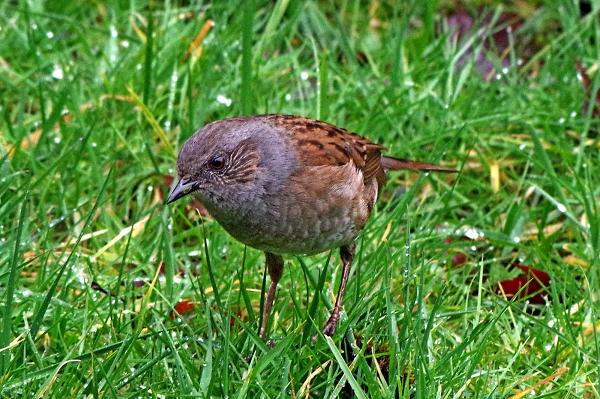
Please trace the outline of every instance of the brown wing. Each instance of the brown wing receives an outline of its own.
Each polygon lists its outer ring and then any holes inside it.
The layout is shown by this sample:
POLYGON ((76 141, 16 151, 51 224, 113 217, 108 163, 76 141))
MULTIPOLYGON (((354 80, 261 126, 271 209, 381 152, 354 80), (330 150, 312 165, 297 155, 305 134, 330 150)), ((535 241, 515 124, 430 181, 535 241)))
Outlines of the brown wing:
POLYGON ((274 125, 284 127, 297 141, 301 162, 307 166, 322 166, 326 165, 339 166, 346 165, 351 160, 363 173, 366 184, 375 177, 380 188, 385 182, 385 172, 381 165, 381 151, 386 149, 357 134, 321 121, 289 115, 265 115, 274 125))
POLYGON ((296 116, 271 114, 264 116, 275 125, 283 127, 297 141, 301 162, 307 166, 335 165, 340 166, 344 165, 351 161, 363 172, 365 184, 369 184, 372 179, 376 179, 379 189, 386 183, 386 170, 417 170, 426 171, 457 172, 456 170, 438 165, 380 155, 382 151, 388 151, 385 147, 374 143, 360 135, 324 122, 296 116))

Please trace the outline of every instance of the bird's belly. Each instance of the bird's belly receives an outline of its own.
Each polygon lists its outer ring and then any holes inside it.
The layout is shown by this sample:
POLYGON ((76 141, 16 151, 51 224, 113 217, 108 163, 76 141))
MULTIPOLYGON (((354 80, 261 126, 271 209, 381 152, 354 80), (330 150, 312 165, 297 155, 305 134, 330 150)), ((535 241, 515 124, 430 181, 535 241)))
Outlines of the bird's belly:
POLYGON ((219 217, 218 213, 213 215, 228 232, 239 241, 253 248, 277 254, 315 254, 349 244, 357 237, 368 219, 370 211, 367 207, 353 201, 342 203, 331 202, 327 203, 316 199, 300 204, 275 206, 271 203, 267 206, 263 204, 255 204, 254 211, 247 215, 241 215, 237 218, 232 218, 231 212, 224 218, 219 217))
POLYGON ((336 169, 334 174, 331 169, 324 170, 330 175, 331 180, 323 181, 323 168, 317 167, 306 169, 301 173, 290 175, 289 179, 276 190, 258 189, 242 192, 232 201, 227 198, 203 202, 211 214, 234 238, 247 245, 257 249, 277 254, 314 254, 349 244, 357 237, 366 224, 377 197, 377 184, 373 179, 365 183, 361 171, 350 163, 336 169))

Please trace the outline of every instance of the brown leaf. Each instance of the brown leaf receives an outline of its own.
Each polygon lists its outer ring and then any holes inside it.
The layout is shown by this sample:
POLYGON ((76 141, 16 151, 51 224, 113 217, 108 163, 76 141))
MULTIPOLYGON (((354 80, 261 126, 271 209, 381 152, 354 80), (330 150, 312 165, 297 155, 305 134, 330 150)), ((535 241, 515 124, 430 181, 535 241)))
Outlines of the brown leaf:
POLYGON ((211 20, 207 20, 201 29, 198 34, 189 46, 187 50, 182 59, 182 62, 186 62, 191 54, 192 56, 193 62, 197 61, 200 57, 203 51, 203 47, 201 43, 215 23, 211 20))

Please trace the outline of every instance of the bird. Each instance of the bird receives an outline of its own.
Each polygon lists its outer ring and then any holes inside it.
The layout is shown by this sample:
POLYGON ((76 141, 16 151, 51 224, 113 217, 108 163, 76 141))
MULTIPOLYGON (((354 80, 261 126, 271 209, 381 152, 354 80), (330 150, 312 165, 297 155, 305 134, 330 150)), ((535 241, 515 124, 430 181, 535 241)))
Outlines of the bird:
POLYGON ((367 223, 381 190, 386 182, 386 171, 401 170, 452 172, 457 170, 438 165, 381 155, 386 148, 348 130, 317 120, 293 115, 266 114, 233 117, 209 123, 193 134, 181 147, 177 161, 178 182, 167 199, 167 205, 190 194, 203 204, 210 214, 227 232, 241 243, 264 252, 270 281, 258 336, 264 339, 278 283, 283 273, 284 265, 283 254, 312 255, 338 248, 342 265, 342 275, 334 307, 322 331, 326 337, 335 334, 356 248, 355 241, 367 223))

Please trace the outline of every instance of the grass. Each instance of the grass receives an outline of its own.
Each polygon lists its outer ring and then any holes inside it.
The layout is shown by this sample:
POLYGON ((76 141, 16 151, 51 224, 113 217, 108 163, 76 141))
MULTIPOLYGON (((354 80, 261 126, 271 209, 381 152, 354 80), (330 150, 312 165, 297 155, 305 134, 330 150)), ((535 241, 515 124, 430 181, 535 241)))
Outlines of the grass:
MULTIPOLYGON (((511 33, 503 70, 502 55, 470 34, 456 41, 446 18, 455 12, 450 3, 327 1, 133 3, 114 2, 66 3, 16 0, 0 3, 0 310, 0 396, 98 398, 245 397, 492 398, 527 397, 600 398, 598 315, 600 232, 597 203, 599 197, 598 120, 583 103, 598 92, 598 2, 583 18, 573 3, 502 6, 488 1, 483 6, 500 25, 507 8, 525 18, 522 27, 511 33), (308 257, 288 257, 270 325, 270 343, 257 338, 265 274, 262 254, 233 240, 211 217, 201 217, 183 201, 167 207, 164 203, 179 147, 197 129, 211 121, 240 114, 285 113, 318 118, 363 134, 400 157, 440 163, 461 169, 459 175, 393 173, 376 212, 358 241, 358 251, 338 333, 331 339, 309 339, 326 322, 340 276, 338 252, 308 257), (541 270, 551 277, 541 304, 526 289, 511 299, 501 292, 520 272, 515 263, 541 270), (586 93, 573 61, 580 60, 593 80, 586 93), (477 55, 483 53, 495 69, 490 76, 478 72, 477 55)), ((473 14, 479 5, 466 5, 473 14)))

